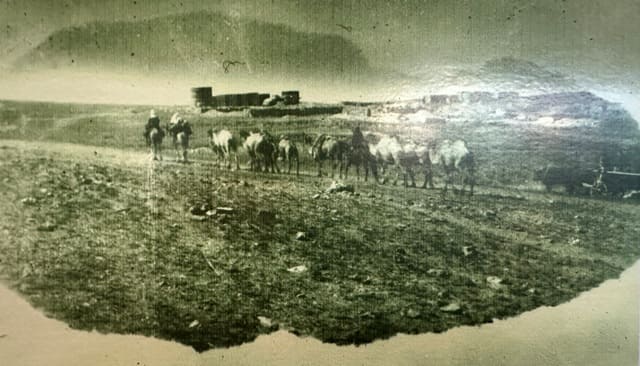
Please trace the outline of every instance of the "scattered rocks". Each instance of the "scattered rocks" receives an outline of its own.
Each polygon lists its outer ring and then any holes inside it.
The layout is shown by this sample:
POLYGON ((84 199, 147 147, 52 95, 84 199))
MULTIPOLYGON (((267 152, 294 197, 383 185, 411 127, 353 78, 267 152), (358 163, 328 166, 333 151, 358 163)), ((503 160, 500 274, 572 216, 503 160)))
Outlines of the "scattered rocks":
POLYGON ((257 318, 261 326, 267 328, 271 328, 274 326, 274 322, 269 318, 262 316, 258 316, 257 318))
POLYGON ((49 221, 46 221, 46 222, 39 226, 37 228, 38 231, 44 231, 49 232, 54 231, 57 227, 58 226, 54 223, 49 221))
POLYGON ((196 205, 189 207, 189 212, 190 214, 199 216, 204 215, 207 211, 211 209, 211 207, 207 204, 202 204, 200 205, 196 205))
POLYGON ((269 225, 273 224, 276 220, 276 214, 274 211, 270 210, 259 210, 257 214, 257 220, 261 223, 265 225, 269 225))
POLYGON ((20 202, 25 205, 33 205, 37 203, 37 202, 36 198, 32 197, 27 197, 22 199, 21 198, 20 202))
POLYGON ((332 193, 345 192, 354 193, 355 191, 354 186, 352 185, 348 185, 334 181, 333 181, 329 188, 325 189, 327 193, 332 193))
POLYGON ((488 218, 492 219, 496 218, 497 214, 495 211, 491 210, 487 210, 485 211, 484 211, 483 215, 488 218))
POLYGON ((301 265, 293 267, 292 267, 286 270, 289 272, 292 273, 302 273, 307 271, 308 269, 306 265, 301 265))
POLYGON ((466 257, 470 256, 470 255, 474 254, 474 250, 472 246, 463 246, 462 251, 463 251, 463 255, 466 257))
POLYGON ((128 207, 123 203, 119 202, 115 202, 112 206, 112 210, 116 212, 120 212, 127 211, 128 209, 128 207))
POLYGON ((461 306, 457 302, 453 302, 439 309, 443 312, 450 313, 456 313, 460 311, 461 310, 461 306))
POLYGON ((410 318, 417 318, 420 314, 421 313, 413 309, 408 309, 406 313, 406 316, 410 318))
POLYGON ((501 281, 502 283, 502 279, 498 277, 494 276, 488 276, 486 279, 486 281, 489 287, 495 290, 500 289, 502 286, 501 281))

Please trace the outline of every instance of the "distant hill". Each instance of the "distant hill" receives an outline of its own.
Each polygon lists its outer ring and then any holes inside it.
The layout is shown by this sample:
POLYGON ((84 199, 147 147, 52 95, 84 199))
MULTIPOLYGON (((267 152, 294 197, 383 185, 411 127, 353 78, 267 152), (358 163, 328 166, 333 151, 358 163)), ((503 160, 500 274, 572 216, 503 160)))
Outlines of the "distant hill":
POLYGON ((338 35, 299 32, 287 26, 228 16, 213 12, 200 12, 167 16, 131 22, 97 22, 62 29, 55 32, 14 64, 16 69, 56 69, 77 68, 102 71, 135 71, 143 73, 161 73, 182 74, 199 77, 231 72, 262 76, 289 75, 299 77, 342 77, 346 75, 361 75, 369 72, 369 63, 355 44, 338 35))
POLYGON ((429 65, 406 72, 406 85, 410 85, 419 93, 415 93, 415 97, 422 95, 434 93, 447 93, 465 91, 516 92, 522 95, 533 95, 563 92, 577 92, 583 90, 575 81, 563 74, 538 65, 532 62, 511 57, 505 57, 488 60, 480 66, 462 65, 451 65, 440 67, 429 65))

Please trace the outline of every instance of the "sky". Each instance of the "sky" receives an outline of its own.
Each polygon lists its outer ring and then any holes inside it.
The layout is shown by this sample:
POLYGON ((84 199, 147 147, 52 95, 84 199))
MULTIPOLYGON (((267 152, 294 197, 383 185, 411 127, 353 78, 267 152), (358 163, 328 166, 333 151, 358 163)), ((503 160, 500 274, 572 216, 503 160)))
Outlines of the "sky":
POLYGON ((640 0, 406 0, 388 1, 366 0, 357 1, 343 0, 304 1, 300 0, 236 0, 232 1, 170 0, 0 0, 0 72, 10 73, 11 65, 55 30, 92 21, 137 20, 171 14, 207 10, 219 11, 232 17, 244 17, 285 24, 301 31, 339 34, 352 41, 361 49, 371 65, 382 70, 417 73, 444 65, 477 65, 496 57, 511 56, 528 60, 574 76, 615 80, 618 84, 627 80, 637 82, 640 69, 640 0))

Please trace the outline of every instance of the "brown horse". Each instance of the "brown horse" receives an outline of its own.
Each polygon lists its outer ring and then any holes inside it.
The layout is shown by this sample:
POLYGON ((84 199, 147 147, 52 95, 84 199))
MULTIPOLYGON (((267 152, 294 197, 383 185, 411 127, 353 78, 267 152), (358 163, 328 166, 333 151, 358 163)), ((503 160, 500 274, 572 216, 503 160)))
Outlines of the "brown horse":
POLYGON ((350 147, 346 141, 338 140, 335 137, 321 134, 314 142, 309 152, 318 165, 318 176, 322 176, 322 164, 324 160, 328 160, 332 162, 331 177, 333 178, 337 166, 339 165, 339 176, 341 179, 343 170, 346 166, 346 160, 350 147))

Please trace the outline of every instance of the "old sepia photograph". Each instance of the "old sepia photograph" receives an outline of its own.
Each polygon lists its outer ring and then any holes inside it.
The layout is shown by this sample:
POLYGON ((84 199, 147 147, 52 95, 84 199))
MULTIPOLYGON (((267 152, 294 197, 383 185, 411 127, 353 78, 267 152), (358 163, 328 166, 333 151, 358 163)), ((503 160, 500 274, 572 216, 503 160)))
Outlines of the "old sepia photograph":
POLYGON ((493 365, 638 366, 640 337, 640 0, 0 0, 0 365, 12 366, 405 365, 493 365))

